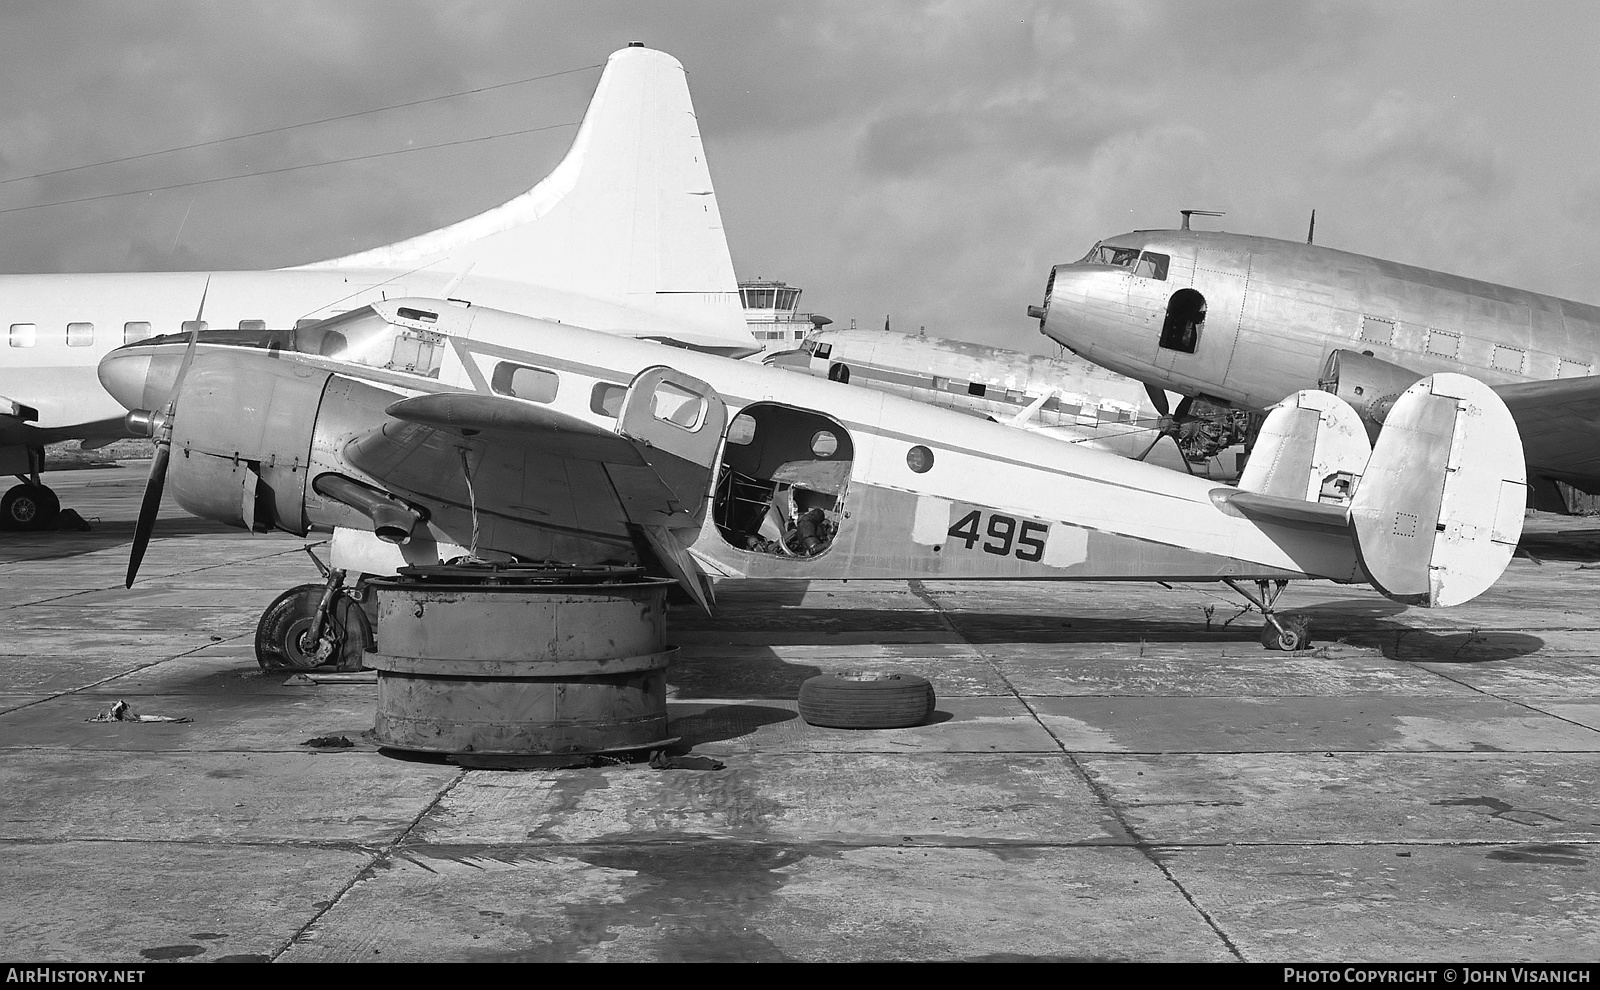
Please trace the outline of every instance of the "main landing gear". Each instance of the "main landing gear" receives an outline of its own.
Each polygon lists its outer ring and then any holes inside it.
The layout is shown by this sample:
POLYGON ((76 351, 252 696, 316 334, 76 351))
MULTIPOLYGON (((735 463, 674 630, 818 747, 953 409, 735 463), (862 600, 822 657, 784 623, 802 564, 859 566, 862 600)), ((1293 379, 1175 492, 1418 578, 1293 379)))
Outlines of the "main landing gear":
POLYGON ((40 481, 40 474, 44 465, 44 448, 28 448, 28 476, 16 475, 19 484, 9 489, 0 500, 0 529, 30 531, 53 529, 60 512, 60 502, 55 492, 40 481))
POLYGON ((1224 582, 1243 597, 1263 614, 1265 621, 1261 635, 1261 644, 1268 649, 1290 652, 1306 649, 1310 644, 1310 616, 1303 614, 1278 614, 1274 608, 1275 600, 1287 585, 1287 580, 1256 580, 1257 593, 1253 593, 1231 578, 1223 578, 1224 582))
POLYGON ((42 484, 19 477, 21 483, 10 488, 0 499, 0 529, 30 531, 47 530, 53 528, 60 512, 60 501, 52 489, 42 484))
POLYGON ((367 587, 359 580, 354 587, 345 586, 346 571, 327 567, 307 548, 308 553, 326 579, 324 584, 305 584, 289 589, 267 607, 258 624, 255 642, 258 663, 265 671, 304 670, 327 666, 342 672, 362 670, 365 653, 375 645, 372 624, 363 607, 367 587))

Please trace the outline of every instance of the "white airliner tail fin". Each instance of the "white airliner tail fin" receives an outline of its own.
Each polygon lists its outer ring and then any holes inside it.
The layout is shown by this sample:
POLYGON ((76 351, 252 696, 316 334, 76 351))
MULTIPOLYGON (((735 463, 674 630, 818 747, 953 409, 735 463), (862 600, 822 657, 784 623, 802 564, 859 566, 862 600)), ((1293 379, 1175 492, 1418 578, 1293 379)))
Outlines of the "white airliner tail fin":
POLYGON ((682 64, 665 53, 632 46, 611 55, 571 148, 557 167, 526 193, 478 215, 411 239, 303 267, 351 269, 418 269, 468 274, 464 293, 482 278, 550 288, 660 315, 674 324, 694 327, 706 335, 752 344, 682 64))

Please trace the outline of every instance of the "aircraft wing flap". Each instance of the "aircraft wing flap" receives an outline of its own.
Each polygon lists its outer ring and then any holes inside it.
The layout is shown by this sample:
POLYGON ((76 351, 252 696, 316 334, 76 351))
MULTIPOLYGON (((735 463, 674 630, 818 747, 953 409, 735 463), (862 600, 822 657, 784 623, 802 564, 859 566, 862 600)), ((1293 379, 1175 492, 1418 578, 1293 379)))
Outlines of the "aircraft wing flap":
POLYGON ((1600 493, 1600 446, 1593 440, 1600 432, 1600 375, 1495 386, 1494 390, 1511 411, 1522 439, 1525 458, 1536 473, 1563 480, 1592 493, 1600 493))

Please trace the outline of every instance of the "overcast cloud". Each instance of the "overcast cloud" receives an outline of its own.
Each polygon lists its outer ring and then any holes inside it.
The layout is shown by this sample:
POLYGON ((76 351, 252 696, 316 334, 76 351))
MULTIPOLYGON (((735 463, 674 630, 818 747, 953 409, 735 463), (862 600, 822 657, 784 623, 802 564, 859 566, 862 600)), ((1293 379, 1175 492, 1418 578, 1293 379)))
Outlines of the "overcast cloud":
MULTIPOLYGON (((603 63, 610 51, 639 40, 685 63, 738 273, 783 279, 805 288, 804 304, 841 322, 906 329, 1049 352, 1024 310, 1039 297, 1049 265, 1078 257, 1098 238, 1131 229, 1175 226, 1180 208, 1227 210, 1219 228, 1299 240, 1315 208, 1319 243, 1597 303, 1600 252, 1600 83, 1588 45, 1600 26, 1600 9, 1588 4, 1181 2, 766 2, 762 3, 202 2, 78 3, 46 0, 0 4, 0 180, 603 63)), ((595 67, 526 85, 100 168, 1 183, 0 270, 15 272, 262 268, 298 264, 405 237, 480 211, 527 188, 561 157, 599 75, 595 67), (534 127, 550 130, 433 150, 56 207, 21 207, 466 139, 534 127)))

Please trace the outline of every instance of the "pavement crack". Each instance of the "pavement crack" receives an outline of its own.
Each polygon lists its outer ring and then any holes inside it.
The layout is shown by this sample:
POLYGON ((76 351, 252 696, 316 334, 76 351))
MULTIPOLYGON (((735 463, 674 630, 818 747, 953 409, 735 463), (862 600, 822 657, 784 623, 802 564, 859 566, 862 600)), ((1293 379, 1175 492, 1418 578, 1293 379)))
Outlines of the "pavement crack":
POLYGON ((275 961, 293 946, 299 942, 361 881, 373 875, 376 868, 394 857, 396 849, 405 843, 427 815, 436 808, 446 795, 464 780, 471 771, 463 769, 444 784, 395 837, 380 847, 322 907, 314 911, 311 917, 271 954, 271 960, 275 961))

